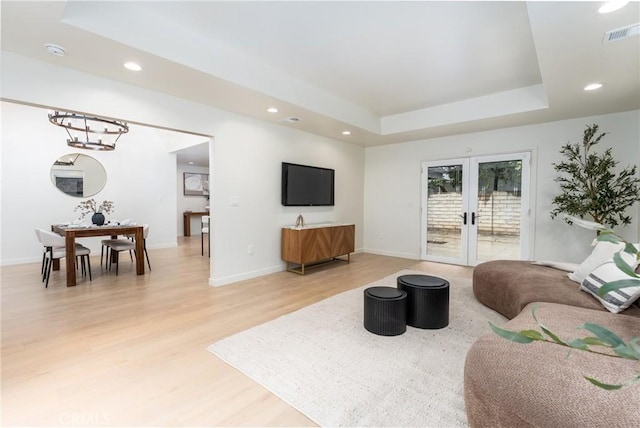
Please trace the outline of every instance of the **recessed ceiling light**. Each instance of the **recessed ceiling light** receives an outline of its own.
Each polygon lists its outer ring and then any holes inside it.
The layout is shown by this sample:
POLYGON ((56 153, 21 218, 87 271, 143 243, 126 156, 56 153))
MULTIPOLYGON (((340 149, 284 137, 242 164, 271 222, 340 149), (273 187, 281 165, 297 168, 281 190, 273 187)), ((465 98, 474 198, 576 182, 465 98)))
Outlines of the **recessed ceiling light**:
POLYGON ((44 45, 48 52, 54 55, 59 56, 64 56, 66 52, 65 48, 61 46, 54 44, 50 43, 48 43, 44 45))
POLYGON ((351 135, 351 131, 346 130, 341 133, 344 135, 351 135))
POLYGON ((193 165, 195 163, 193 161, 189 161, 188 163, 189 165, 193 165))
POLYGON ((603 86, 601 83, 593 83, 584 87, 584 90, 587 91, 591 91, 599 89, 603 86))
POLYGON ((270 113, 277 113, 278 111, 278 109, 274 107, 271 107, 266 110, 270 113))
POLYGON ((603 14, 612 12, 620 9, 627 5, 630 1, 620 0, 611 0, 613 1, 608 1, 603 4, 599 9, 599 13, 603 14))
POLYGON ((142 69, 142 67, 138 64, 134 62, 128 62, 124 64, 124 67, 132 71, 141 71, 142 69))

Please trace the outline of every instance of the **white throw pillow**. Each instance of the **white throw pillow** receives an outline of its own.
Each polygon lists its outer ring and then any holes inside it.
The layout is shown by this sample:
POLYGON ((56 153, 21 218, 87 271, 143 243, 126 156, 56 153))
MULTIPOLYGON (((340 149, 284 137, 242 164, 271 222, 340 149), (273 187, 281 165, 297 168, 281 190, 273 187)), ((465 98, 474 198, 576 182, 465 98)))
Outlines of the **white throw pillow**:
MULTIPOLYGON (((621 243, 615 244, 610 242, 602 241, 597 241, 596 245, 591 254, 580 264, 576 270, 568 275, 569 279, 581 284, 586 277, 599 266, 609 260, 613 259, 614 254, 624 249, 625 244, 621 243)), ((622 251, 621 254, 623 260, 633 268, 637 267, 637 262, 634 256, 622 251)))
POLYGON ((598 296, 598 290, 605 284, 613 281, 631 278, 619 269, 611 259, 597 268, 586 277, 583 281, 580 288, 598 299, 606 309, 613 313, 618 313, 629 307, 635 301, 640 297, 640 286, 635 286, 609 292, 602 297, 598 296))

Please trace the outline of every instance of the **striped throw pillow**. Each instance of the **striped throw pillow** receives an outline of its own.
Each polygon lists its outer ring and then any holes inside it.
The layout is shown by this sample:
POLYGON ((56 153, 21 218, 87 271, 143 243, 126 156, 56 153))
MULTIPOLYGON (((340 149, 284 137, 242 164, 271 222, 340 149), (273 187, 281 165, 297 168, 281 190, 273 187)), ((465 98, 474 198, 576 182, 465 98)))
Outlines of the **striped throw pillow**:
POLYGON ((584 291, 592 295, 601 302, 606 309, 613 313, 618 313, 629 307, 635 301, 640 297, 640 286, 635 286, 609 292, 602 297, 598 296, 598 290, 605 284, 616 280, 629 279, 630 277, 620 270, 612 260, 601 265, 588 275, 583 281, 580 288, 584 291))
POLYGON ((624 261, 631 266, 636 267, 636 262, 635 257, 623 251, 624 247, 624 243, 619 243, 615 244, 607 241, 596 241, 595 246, 591 254, 578 266, 576 270, 568 275, 569 279, 580 284, 592 271, 602 264, 612 259, 615 253, 619 252, 624 261))

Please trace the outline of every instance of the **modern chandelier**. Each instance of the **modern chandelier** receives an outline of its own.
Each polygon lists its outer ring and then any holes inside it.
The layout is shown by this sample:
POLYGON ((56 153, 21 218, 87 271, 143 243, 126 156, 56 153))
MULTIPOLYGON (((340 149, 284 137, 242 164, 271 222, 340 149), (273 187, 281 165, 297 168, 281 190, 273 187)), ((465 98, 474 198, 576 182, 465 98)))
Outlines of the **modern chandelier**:
POLYGON ((71 112, 62 112, 56 111, 48 114, 49 120, 52 124, 63 127, 69 136, 67 140, 68 146, 83 149, 106 151, 114 150, 117 142, 121 135, 130 131, 126 122, 71 112))

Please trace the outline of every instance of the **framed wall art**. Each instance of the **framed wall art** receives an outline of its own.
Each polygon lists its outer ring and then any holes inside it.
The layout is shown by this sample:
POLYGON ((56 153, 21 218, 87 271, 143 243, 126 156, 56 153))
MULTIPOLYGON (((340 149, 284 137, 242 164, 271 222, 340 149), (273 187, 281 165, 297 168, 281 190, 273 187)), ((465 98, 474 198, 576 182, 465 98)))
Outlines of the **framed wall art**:
POLYGON ((183 186, 185 196, 201 196, 201 197, 209 195, 209 174, 193 173, 189 173, 185 172, 183 179, 184 188, 183 186))

